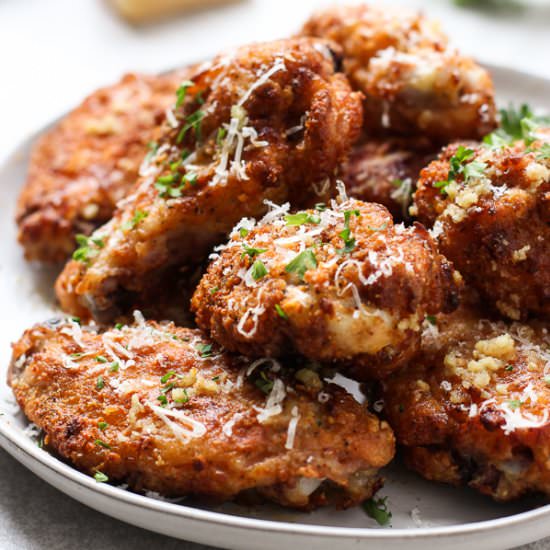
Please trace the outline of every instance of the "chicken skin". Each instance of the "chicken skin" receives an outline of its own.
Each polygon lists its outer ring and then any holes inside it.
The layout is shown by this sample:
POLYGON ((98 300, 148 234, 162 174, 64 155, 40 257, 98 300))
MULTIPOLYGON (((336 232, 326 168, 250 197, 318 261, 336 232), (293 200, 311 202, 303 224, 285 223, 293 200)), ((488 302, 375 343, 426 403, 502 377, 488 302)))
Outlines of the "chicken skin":
POLYGON ((548 375, 550 356, 550 337, 545 327, 487 319, 469 304, 449 316, 442 315, 426 324, 423 334, 421 354, 405 369, 383 381, 384 414, 395 431, 398 444, 403 446, 406 463, 427 479, 473 488, 500 501, 512 500, 530 492, 541 492, 550 496, 550 379, 548 375))
POLYGON ((75 235, 88 234, 111 218, 117 202, 125 196, 136 180, 140 165, 147 152, 147 145, 153 138, 155 130, 162 122, 165 111, 173 102, 174 93, 185 75, 185 69, 164 75, 154 76, 127 74, 116 84, 96 91, 37 142, 31 155, 28 177, 19 197, 16 215, 19 232, 18 238, 24 248, 26 259, 47 262, 65 261, 75 248, 75 235))
POLYGON ((355 146, 342 172, 342 179, 346 185, 349 195, 365 202, 372 202, 384 205, 390 212, 396 221, 406 221, 410 219, 408 211, 420 172, 429 162, 435 158, 434 148, 428 144, 418 144, 421 140, 417 138, 404 140, 395 138, 377 139, 367 138, 355 146))
POLYGON ((550 316, 550 157, 545 153, 548 143, 529 140, 530 146, 524 140, 500 147, 461 145, 455 144, 446 148, 437 159, 422 171, 411 211, 428 227, 432 227, 431 233, 437 239, 440 250, 453 262, 468 284, 477 289, 498 312, 514 320, 524 319, 531 315, 550 316))
POLYGON ((420 225, 406 228, 402 225, 394 225, 390 214, 383 206, 354 200, 341 195, 340 202, 333 201, 331 208, 319 205, 317 209, 288 214, 288 205, 275 208, 258 223, 245 219, 232 232, 230 241, 211 264, 194 294, 192 304, 197 324, 224 348, 251 356, 281 357, 297 351, 308 359, 341 364, 350 376, 359 379, 383 377, 406 362, 418 349, 421 324, 426 314, 452 310, 456 305, 459 275, 437 250, 427 231, 420 225))
POLYGON ((375 129, 430 137, 437 141, 447 142, 454 138, 472 139, 479 138, 491 131, 495 124, 495 113, 493 85, 489 74, 472 60, 449 47, 447 38, 437 23, 417 13, 383 7, 358 5, 331 8, 313 15, 303 27, 301 34, 334 40, 344 51, 343 68, 354 88, 365 94, 365 126, 369 131, 375 129))
POLYGON ((57 319, 31 328, 14 346, 9 382, 24 413, 45 433, 44 444, 97 480, 123 482, 138 491, 154 491, 166 496, 196 496, 221 501, 253 495, 294 508, 309 509, 324 505, 351 506, 371 496, 382 483, 376 471, 390 461, 394 453, 393 431, 338 385, 323 382, 318 373, 305 367, 295 372, 268 358, 251 361, 226 354, 197 330, 145 321, 137 311, 135 324, 101 332, 69 320, 57 319))
POLYGON ((219 57, 201 67, 178 90, 175 108, 170 112, 160 145, 134 192, 117 211, 111 221, 97 231, 67 266, 57 284, 57 293, 63 309, 72 312, 90 311, 98 320, 110 320, 133 299, 162 277, 163 270, 170 266, 194 264, 205 258, 213 246, 222 241, 242 216, 261 216, 266 210, 265 199, 280 202, 288 200, 299 207, 322 200, 331 193, 335 170, 346 157, 360 131, 362 115, 360 94, 352 92, 344 75, 335 72, 335 55, 327 42, 304 38, 241 47, 232 55, 219 57))

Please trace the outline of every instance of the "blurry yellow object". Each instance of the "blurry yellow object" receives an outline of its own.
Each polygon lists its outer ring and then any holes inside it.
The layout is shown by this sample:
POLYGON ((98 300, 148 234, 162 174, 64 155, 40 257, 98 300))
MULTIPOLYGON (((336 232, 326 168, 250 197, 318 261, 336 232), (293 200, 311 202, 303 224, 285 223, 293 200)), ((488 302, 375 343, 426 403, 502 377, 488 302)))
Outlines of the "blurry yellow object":
POLYGON ((110 0, 110 2, 123 17, 133 23, 145 23, 151 20, 157 19, 180 12, 206 7, 212 5, 216 5, 232 3, 235 0, 110 0))

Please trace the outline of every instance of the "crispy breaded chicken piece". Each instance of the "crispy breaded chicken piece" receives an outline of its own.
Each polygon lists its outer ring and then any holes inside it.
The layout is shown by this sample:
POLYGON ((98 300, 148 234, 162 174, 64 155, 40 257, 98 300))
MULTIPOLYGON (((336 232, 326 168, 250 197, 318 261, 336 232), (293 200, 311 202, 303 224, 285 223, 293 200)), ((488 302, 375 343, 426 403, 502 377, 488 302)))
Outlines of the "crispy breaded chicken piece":
POLYGON ((313 360, 339 363, 345 366, 346 372, 356 379, 381 378, 405 363, 418 350, 420 326, 426 314, 452 310, 456 305, 458 275, 447 260, 437 252, 435 244, 421 225, 406 228, 402 225, 394 225, 390 214, 383 206, 341 197, 341 203, 333 202, 332 207, 288 214, 288 205, 275 209, 256 225, 250 220, 244 220, 235 228, 228 243, 209 267, 193 296, 192 303, 198 325, 225 348, 251 356, 283 356, 296 351, 313 360))
POLYGON ((487 301, 501 313, 516 321, 531 315, 550 316, 550 159, 541 152, 544 141, 536 141, 528 146, 522 140, 513 144, 497 147, 462 145, 455 144, 447 147, 435 161, 422 171, 414 197, 414 205, 411 209, 426 226, 431 227, 440 249, 457 267, 467 282, 481 292, 487 301))
POLYGON ((427 323, 423 335, 421 354, 400 372, 383 381, 384 413, 395 431, 397 440, 403 447, 407 464, 426 478, 459 486, 466 485, 501 501, 510 500, 531 492, 541 492, 550 495, 550 390, 548 374, 550 355, 550 338, 546 327, 486 319, 472 305, 466 305, 451 315, 440 315, 433 324, 427 323))
POLYGON ((419 14, 402 9, 363 5, 335 7, 314 14, 304 26, 300 34, 331 39, 342 46, 344 53, 343 68, 354 87, 365 94, 365 126, 369 129, 390 130, 414 135, 421 134, 443 142, 458 138, 480 138, 495 127, 495 113, 493 85, 489 74, 471 59, 463 56, 448 45, 447 37, 440 29, 438 23, 419 14))
POLYGON ((424 167, 435 157, 434 148, 428 144, 420 143, 422 140, 418 138, 406 139, 393 138, 377 139, 367 137, 355 146, 342 172, 342 179, 346 185, 349 195, 362 201, 382 204, 387 208, 396 220, 409 220, 408 210, 412 201, 412 197, 420 171, 424 167))
POLYGON ((344 75, 335 73, 335 59, 327 42, 308 38, 250 45, 240 48, 231 56, 220 56, 193 74, 192 81, 179 89, 175 109, 170 115, 159 149, 133 195, 117 211, 112 221, 98 230, 78 259, 69 263, 57 284, 57 292, 63 309, 73 312, 88 308, 97 319, 110 319, 124 306, 128 295, 138 295, 159 278, 166 266, 196 263, 205 258, 213 245, 221 241, 242 216, 260 216, 268 209, 264 200, 289 201, 298 206, 312 203, 329 195, 335 170, 346 157, 361 128, 361 103, 359 94, 352 92, 344 75))
POLYGON ((45 432, 45 445, 88 474, 100 472, 113 481, 126 483, 136 491, 152 490, 166 496, 198 496, 222 501, 252 493, 289 507, 309 509, 324 505, 351 506, 371 496, 382 483, 376 471, 390 461, 394 452, 394 439, 391 430, 341 387, 323 382, 316 372, 306 369, 293 371, 268 358, 252 361, 226 354, 197 330, 178 328, 172 324, 147 323, 136 311, 136 324, 99 333, 69 320, 54 320, 31 328, 15 343, 9 381, 19 404, 28 418, 45 432))
POLYGON ((64 118, 58 124, 39 139, 32 152, 27 180, 18 199, 16 218, 19 229, 18 239, 24 248, 26 259, 50 262, 64 261, 75 248, 75 234, 88 234, 110 219, 117 202, 125 196, 136 180, 140 166, 147 152, 147 146, 164 117, 165 110, 173 103, 174 94, 186 71, 180 70, 168 74, 155 76, 128 74, 115 84, 98 90, 85 99, 83 103, 64 118))

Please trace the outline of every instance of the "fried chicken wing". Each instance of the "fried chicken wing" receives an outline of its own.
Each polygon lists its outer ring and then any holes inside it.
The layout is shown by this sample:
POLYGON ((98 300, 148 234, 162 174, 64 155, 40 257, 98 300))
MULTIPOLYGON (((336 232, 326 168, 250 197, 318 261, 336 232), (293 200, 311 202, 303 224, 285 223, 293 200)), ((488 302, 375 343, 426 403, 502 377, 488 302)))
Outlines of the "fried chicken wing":
POLYGON ((379 139, 367 138, 354 147, 349 159, 343 169, 342 178, 351 197, 367 202, 372 202, 384 205, 390 212, 396 220, 409 220, 408 210, 412 201, 412 197, 420 171, 435 157, 432 146, 428 144, 417 143, 423 141, 418 138, 404 140, 395 138, 379 139))
POLYGON ((191 300, 197 324, 226 349, 252 356, 282 356, 296 351, 313 360, 343 363, 349 374, 358 379, 383 377, 409 359, 418 349, 420 326, 426 314, 451 310, 456 306, 458 274, 438 251, 426 230, 420 224, 407 228, 402 225, 394 225, 390 213, 381 205, 364 203, 341 196, 341 203, 333 201, 331 209, 325 207, 289 214, 288 205, 271 210, 256 226, 252 220, 243 220, 231 234, 231 239, 207 270, 191 300))
POLYGON ((496 147, 453 144, 445 149, 439 158, 422 171, 412 209, 420 221, 432 229, 432 234, 437 240, 441 251, 452 261, 468 283, 480 291, 488 302, 502 314, 514 320, 525 318, 530 314, 548 316, 550 312, 550 161, 544 154, 543 141, 535 141, 528 146, 523 140, 510 145, 496 147))
POLYGON ((27 180, 18 199, 16 218, 19 229, 18 239, 24 248, 26 259, 47 262, 63 261, 74 251, 76 233, 88 234, 110 219, 117 202, 124 197, 135 182, 141 163, 147 152, 147 146, 164 117, 165 111, 173 101, 174 93, 185 75, 185 69, 164 75, 154 76, 128 74, 115 84, 95 92, 51 130, 39 139, 32 152, 27 180))
POLYGON ((397 10, 392 8, 359 5, 332 8, 313 15, 300 32, 304 35, 331 39, 342 46, 344 53, 343 68, 354 87, 365 94, 365 124, 368 129, 390 130, 414 135, 421 134, 446 142, 456 138, 480 138, 495 126, 495 112, 492 81, 488 73, 473 61, 449 47, 447 38, 440 29, 438 24, 419 13, 409 12, 401 7, 397 10))
POLYGON ((407 464, 426 478, 459 486, 467 485, 500 501, 510 500, 531 492, 541 492, 550 495, 550 390, 548 374, 550 355, 550 338, 546 327, 486 319, 470 304, 449 315, 438 316, 434 324, 427 323, 423 335, 421 354, 405 369, 383 381, 384 412, 395 432, 398 443, 403 446, 407 464))
POLYGON ((359 93, 352 92, 344 75, 335 72, 335 57, 327 42, 306 38, 245 46, 229 56, 220 56, 200 69, 179 89, 175 109, 171 111, 159 149, 133 195, 117 211, 112 221, 96 231, 82 253, 66 267, 57 284, 58 298, 67 311, 90 310, 97 319, 110 319, 124 306, 128 295, 140 294, 170 266, 194 263, 206 257, 212 246, 224 239, 235 223, 243 216, 261 216, 266 210, 265 199, 281 202, 288 200, 298 206, 312 203, 329 195, 335 170, 346 157, 361 128, 361 103, 359 93))
POLYGON ((225 501, 252 493, 286 506, 308 509, 327 504, 347 507, 370 497, 382 483, 376 471, 390 461, 394 452, 393 432, 341 387, 323 382, 315 371, 303 369, 295 373, 271 359, 248 360, 226 354, 197 330, 178 328, 171 324, 147 323, 137 311, 135 324, 101 332, 68 320, 56 320, 33 327, 15 344, 9 380, 17 400, 28 418, 44 431, 46 446, 96 478, 127 483, 133 490, 151 490, 167 496, 196 496, 225 501), (308 372, 307 378, 298 374, 308 372))

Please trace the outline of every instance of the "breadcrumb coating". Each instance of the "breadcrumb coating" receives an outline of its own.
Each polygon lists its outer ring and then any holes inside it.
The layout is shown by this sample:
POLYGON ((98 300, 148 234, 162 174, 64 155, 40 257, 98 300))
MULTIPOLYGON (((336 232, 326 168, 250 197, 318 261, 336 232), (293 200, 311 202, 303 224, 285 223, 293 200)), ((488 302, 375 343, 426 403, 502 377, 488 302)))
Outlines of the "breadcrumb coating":
POLYGON ((409 11, 403 8, 378 7, 362 5, 334 7, 314 14, 303 27, 301 34, 334 40, 344 51, 343 68, 354 88, 365 94, 365 127, 369 130, 378 130, 428 136, 437 141, 447 142, 452 139, 470 139, 481 138, 495 127, 495 111, 493 85, 489 74, 474 61, 462 55, 448 45, 448 40, 436 21, 427 18, 420 13, 409 11))
POLYGON ((241 216, 261 216, 266 210, 264 199, 282 202, 289 200, 297 206, 310 204, 329 196, 333 188, 335 171, 347 155, 360 130, 362 116, 360 94, 352 92, 344 75, 335 72, 335 57, 331 45, 325 41, 303 38, 245 46, 204 65, 178 90, 175 108, 170 112, 156 155, 144 169, 136 190, 117 210, 112 221, 96 231, 85 249, 66 267, 57 284, 57 293, 63 309, 72 312, 90 311, 98 320, 108 321, 159 280, 167 267, 196 264, 205 258, 213 246, 223 240, 241 216))
POLYGON ((265 355, 279 357, 296 351, 313 360, 343 363, 349 374, 357 378, 383 377, 401 365, 417 351, 421 324, 426 314, 452 310, 456 305, 459 276, 439 252, 423 226, 394 225, 390 213, 382 206, 349 199, 343 194, 329 206, 290 214, 288 205, 276 206, 258 223, 245 218, 235 228, 227 245, 218 247, 219 256, 212 262, 193 296, 192 303, 198 325, 225 348, 251 356, 265 355))
POLYGON ((325 382, 316 372, 308 370, 313 381, 302 382, 290 369, 271 359, 248 360, 227 354, 197 330, 178 328, 170 323, 147 322, 137 311, 135 324, 101 332, 93 327, 83 327, 71 320, 58 319, 30 328, 14 346, 9 382, 25 415, 43 431, 45 446, 95 478, 126 484, 135 491, 155 491, 166 497, 194 496, 219 501, 255 496, 295 508, 310 509, 323 505, 352 506, 371 496, 382 483, 376 471, 390 461, 394 452, 394 438, 389 426, 371 414, 341 387, 325 382))

